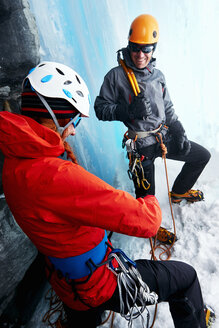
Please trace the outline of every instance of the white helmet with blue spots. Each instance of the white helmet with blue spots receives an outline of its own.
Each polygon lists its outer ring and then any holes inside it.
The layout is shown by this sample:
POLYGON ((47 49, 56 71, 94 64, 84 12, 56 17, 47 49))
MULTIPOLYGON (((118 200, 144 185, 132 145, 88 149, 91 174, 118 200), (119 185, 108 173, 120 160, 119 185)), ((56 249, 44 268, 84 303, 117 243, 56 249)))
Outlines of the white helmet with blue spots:
POLYGON ((46 61, 41 63, 31 70, 25 80, 28 79, 30 83, 32 88, 38 93, 43 96, 51 98, 59 98, 64 99, 70 103, 84 116, 89 116, 89 112, 90 98, 88 89, 84 81, 79 74, 69 67, 59 63, 46 61))
POLYGON ((43 117, 52 118, 57 127, 60 134, 76 119, 76 117, 82 116, 89 117, 90 98, 88 89, 84 81, 81 76, 68 66, 59 63, 46 61, 39 64, 29 72, 23 83, 23 88, 21 106, 21 113, 27 116, 33 117, 38 116, 43 117), (70 122, 63 128, 59 126, 58 119, 61 118, 71 118, 70 122))

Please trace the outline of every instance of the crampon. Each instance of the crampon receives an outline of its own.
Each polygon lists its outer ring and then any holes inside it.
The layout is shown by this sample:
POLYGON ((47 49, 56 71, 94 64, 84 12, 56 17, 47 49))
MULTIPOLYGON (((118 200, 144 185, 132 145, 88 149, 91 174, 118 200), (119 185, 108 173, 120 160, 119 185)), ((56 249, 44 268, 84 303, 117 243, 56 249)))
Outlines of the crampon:
POLYGON ((204 312, 205 310, 206 320, 206 327, 208 328, 213 327, 213 323, 214 323, 216 319, 216 315, 215 312, 210 306, 206 305, 205 304, 204 312))
POLYGON ((186 201, 191 203, 200 201, 204 200, 204 196, 202 191, 198 190, 192 190, 192 189, 183 194, 178 194, 171 191, 170 194, 171 199, 172 203, 181 203, 182 200, 186 200, 186 201))
POLYGON ((171 245, 174 241, 175 240, 176 242, 177 238, 173 232, 171 232, 168 230, 162 227, 160 227, 157 233, 157 240, 165 244, 171 245))

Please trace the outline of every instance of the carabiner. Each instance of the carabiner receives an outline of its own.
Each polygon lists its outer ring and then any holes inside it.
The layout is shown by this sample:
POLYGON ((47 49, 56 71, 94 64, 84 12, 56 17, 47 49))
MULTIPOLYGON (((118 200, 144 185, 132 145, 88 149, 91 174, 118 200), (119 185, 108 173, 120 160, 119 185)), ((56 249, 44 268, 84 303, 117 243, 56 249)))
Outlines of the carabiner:
MULTIPOLYGON (((121 249, 113 249, 109 254, 109 258, 111 254, 115 253, 119 258, 124 265, 127 266, 127 262, 128 262, 136 268, 137 267, 135 262, 130 259, 121 249)), ((116 271, 116 268, 113 267, 112 262, 113 261, 109 262, 109 265, 112 270, 116 271)))

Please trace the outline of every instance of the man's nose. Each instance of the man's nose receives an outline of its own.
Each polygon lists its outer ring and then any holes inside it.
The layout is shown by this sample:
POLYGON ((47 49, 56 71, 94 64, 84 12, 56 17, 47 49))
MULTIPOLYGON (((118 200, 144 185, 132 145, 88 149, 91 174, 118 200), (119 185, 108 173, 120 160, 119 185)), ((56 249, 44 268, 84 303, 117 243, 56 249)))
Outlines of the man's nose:
POLYGON ((145 55, 143 51, 141 49, 138 53, 139 58, 140 57, 144 57, 145 55))

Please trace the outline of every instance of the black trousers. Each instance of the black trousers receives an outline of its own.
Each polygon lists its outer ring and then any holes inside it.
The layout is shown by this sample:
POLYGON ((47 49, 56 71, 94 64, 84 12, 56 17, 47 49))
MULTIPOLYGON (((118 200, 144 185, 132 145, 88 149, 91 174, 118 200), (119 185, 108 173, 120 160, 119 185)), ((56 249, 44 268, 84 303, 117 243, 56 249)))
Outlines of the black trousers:
MULTIPOLYGON (((136 260, 137 267, 143 279, 147 284, 151 291, 155 291, 158 295, 158 302, 169 302, 169 306, 173 321, 176 328, 206 328, 203 301, 199 283, 196 272, 193 267, 185 263, 176 261, 165 261, 167 262, 144 260, 136 260)), ((80 328, 94 328, 101 323, 101 314, 106 310, 111 310, 119 313, 120 309, 119 294, 117 289, 116 289, 111 299, 97 308, 95 308, 82 312, 73 310, 64 305, 68 321, 68 328, 72 328, 77 327, 77 323, 80 328)))
MULTIPOLYGON (((208 150, 196 143, 191 141, 191 149, 188 155, 183 155, 179 154, 175 140, 170 138, 164 142, 167 148, 167 153, 166 158, 175 160, 185 162, 179 174, 176 178, 172 187, 172 191, 179 194, 183 194, 192 188, 208 162, 211 156, 208 150)), ((160 145, 158 143, 141 149, 141 155, 146 156, 142 163, 145 177, 151 185, 149 189, 145 190, 142 186, 140 189, 134 179, 136 198, 143 197, 149 194, 154 195, 155 193, 155 181, 154 162, 156 158, 162 156, 160 145)))

